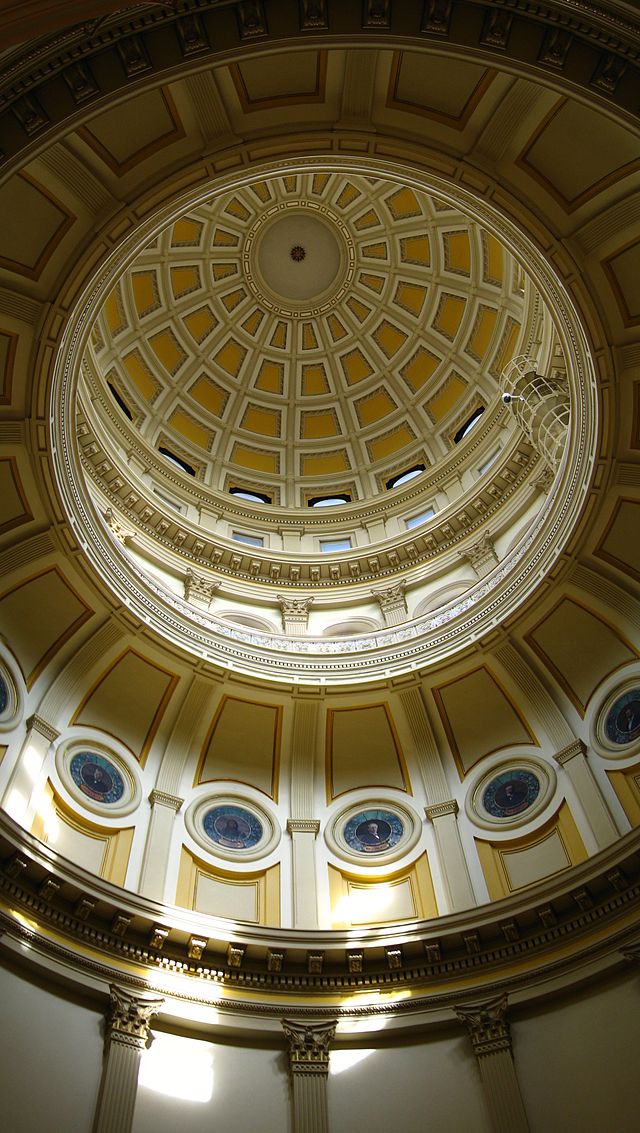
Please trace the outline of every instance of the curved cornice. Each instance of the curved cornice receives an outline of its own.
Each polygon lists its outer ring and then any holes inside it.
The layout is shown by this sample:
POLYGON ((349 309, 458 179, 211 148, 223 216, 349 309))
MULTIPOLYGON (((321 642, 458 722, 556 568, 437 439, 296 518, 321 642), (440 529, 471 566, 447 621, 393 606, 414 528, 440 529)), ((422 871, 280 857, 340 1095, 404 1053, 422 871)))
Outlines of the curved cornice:
POLYGON ((585 978, 585 972, 621 964, 621 951, 637 937, 640 906, 640 834, 635 830, 587 862, 502 901, 428 921, 346 931, 307 931, 244 926, 153 902, 115 888, 62 859, 3 815, 0 819, 0 927, 15 948, 27 948, 33 962, 57 968, 64 977, 93 988, 113 982, 171 995, 174 1000, 201 1003, 245 1018, 246 1027, 258 1018, 277 1019, 294 1001, 301 1012, 349 1017, 392 1015, 405 1027, 437 1020, 457 1002, 505 990, 523 1003, 560 984, 566 987, 585 978), (313 1005, 302 1004, 312 994, 313 1005))

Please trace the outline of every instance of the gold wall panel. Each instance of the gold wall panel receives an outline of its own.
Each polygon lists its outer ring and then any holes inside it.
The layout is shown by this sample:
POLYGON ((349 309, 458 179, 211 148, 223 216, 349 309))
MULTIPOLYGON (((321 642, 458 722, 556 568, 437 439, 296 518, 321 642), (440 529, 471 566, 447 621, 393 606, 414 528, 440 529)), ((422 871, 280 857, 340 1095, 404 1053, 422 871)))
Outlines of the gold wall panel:
POLYGON ((582 716, 590 696, 603 679, 621 666, 637 657, 637 653, 616 629, 602 619, 594 612, 574 599, 564 596, 554 607, 526 636, 527 641, 559 683, 582 716))
POLYGON ((123 742, 141 762, 145 760, 164 713, 178 682, 178 676, 159 666, 133 649, 127 649, 98 677, 74 714, 71 723, 95 727, 115 736, 123 742))
POLYGON ((4 219, 0 232, 0 266, 30 280, 38 280, 48 262, 63 238, 76 219, 73 213, 54 195, 26 171, 9 178, 0 188, 0 214, 4 219))
POLYGON ((121 176, 152 155, 181 139, 186 135, 169 90, 164 87, 142 94, 95 117, 89 123, 78 130, 78 135, 115 175, 121 176))
POLYGON ((363 787, 390 787, 412 792, 404 758, 389 706, 383 703, 354 708, 328 709, 326 725, 326 769, 327 799, 331 800, 347 791, 363 787))
POLYGON ((276 56, 244 61, 240 64, 231 64, 228 68, 243 112, 248 113, 296 104, 322 102, 325 96, 327 53, 323 51, 301 51, 287 53, 286 66, 282 66, 282 59, 276 56))
POLYGON ((13 332, 5 329, 0 329, 0 405, 7 405, 11 403, 11 398, 16 351, 19 336, 13 332))
POLYGON ((637 285, 640 272, 640 240, 634 240, 625 244, 603 262, 604 268, 614 293, 625 326, 636 326, 640 324, 640 290, 637 285))
POLYGON ((484 756, 504 748, 538 743, 515 703, 488 667, 482 666, 454 680, 432 689, 435 700, 461 779, 484 756))
POLYGON ((365 878, 328 865, 331 912, 331 923, 333 928, 346 928, 385 923, 394 923, 414 919, 426 919, 439 916, 427 854, 422 854, 411 866, 383 878, 365 878))
POLYGON ((119 829, 101 826, 72 811, 62 800, 48 779, 32 825, 32 833, 65 857, 115 885, 124 886, 131 850, 135 828, 129 827, 119 829))
POLYGON ((215 714, 201 752, 195 784, 220 780, 233 780, 253 786, 277 800, 281 733, 282 707, 224 696, 215 714))
POLYGON ((634 827, 640 825, 640 762, 632 766, 618 770, 607 770, 607 775, 630 823, 634 827))
POLYGON ((29 689, 37 678, 57 652, 92 615, 93 611, 75 591, 57 566, 52 566, 11 588, 0 597, 0 616, 5 637, 20 662, 29 689))
POLYGON ((391 70, 386 104, 388 108, 425 116, 459 130, 464 128, 495 77, 495 73, 478 65, 448 58, 430 57, 426 68, 423 53, 405 51, 394 54, 391 70))
POLYGON ((10 457, 0 458, 0 535, 21 526, 33 519, 19 473, 16 457, 10 457))
POLYGON ((194 855, 183 846, 181 853, 175 904, 204 914, 222 917, 232 920, 264 925, 279 926, 281 921, 280 908, 280 869, 279 863, 265 870, 239 874, 217 869, 194 855))
POLYGON ((616 502, 612 515, 593 554, 640 582, 640 539, 638 534, 640 530, 640 500, 620 497, 616 502))
POLYGON ((566 801, 549 822, 539 829, 523 838, 500 842, 476 839, 476 847, 491 900, 498 900, 517 890, 536 883, 586 859, 588 854, 566 801))
POLYGON ((538 126, 516 163, 539 182, 567 212, 572 212, 604 189, 640 168, 637 139, 632 132, 576 101, 561 98, 538 126))

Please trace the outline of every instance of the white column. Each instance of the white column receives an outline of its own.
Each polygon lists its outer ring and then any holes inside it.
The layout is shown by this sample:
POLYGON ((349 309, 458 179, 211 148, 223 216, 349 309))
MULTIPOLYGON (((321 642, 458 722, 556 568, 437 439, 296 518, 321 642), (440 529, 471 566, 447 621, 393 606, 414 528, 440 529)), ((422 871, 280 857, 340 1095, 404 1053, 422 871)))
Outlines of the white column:
POLYGON ((425 807, 425 814, 433 825, 441 870, 451 912, 473 907, 476 903, 456 817, 459 807, 455 800, 448 800, 425 807))
POLYGON ((313 819, 288 819, 287 830, 292 839, 293 928, 313 929, 318 927, 318 906, 315 857, 315 840, 320 828, 320 821, 313 819))
POLYGON ((598 849, 608 846, 619 837, 619 833, 586 759, 586 748, 581 740, 576 739, 554 756, 555 761, 565 770, 573 786, 598 849))
POLYGON ((51 744, 58 736, 59 732, 40 716, 34 715, 27 720, 27 733, 14 769, 6 788, 3 804, 5 809, 10 816, 27 827, 32 817, 41 783, 41 773, 45 758, 51 744))
POLYGON ((372 591, 373 597, 377 600, 384 618, 386 627, 400 624, 408 618, 408 610, 405 597, 405 585, 402 581, 383 589, 372 591))
POLYGON ((106 1020, 105 1055, 93 1133, 131 1133, 136 1098, 140 1057, 150 1038, 149 1026, 151 1018, 159 1011, 163 1003, 163 999, 147 999, 133 995, 113 984, 110 988, 110 1002, 106 1020))
POLYGON ((176 796, 154 789, 149 796, 152 807, 150 823, 145 847, 140 879, 140 891, 145 897, 163 902, 174 820, 184 800, 176 796))
POLYGON ((478 1004, 456 1008, 456 1014, 467 1027, 478 1063, 483 1089, 494 1133, 529 1133, 529 1126, 517 1078, 513 1059, 509 1026, 506 1016, 507 996, 503 995, 478 1004))
POLYGON ((310 1024, 282 1019, 282 1025, 289 1044, 289 1061, 293 1091, 293 1133, 328 1133, 327 1094, 327 1081, 329 1066, 329 1048, 335 1034, 336 1020, 326 1023, 310 1024))
POLYGON ((415 753, 429 803, 425 810, 426 816, 433 824, 438 857, 448 908, 451 912, 473 907, 477 903, 467 865, 457 820, 458 804, 450 797, 450 790, 420 690, 416 687, 403 690, 400 694, 400 700, 412 734, 415 753))

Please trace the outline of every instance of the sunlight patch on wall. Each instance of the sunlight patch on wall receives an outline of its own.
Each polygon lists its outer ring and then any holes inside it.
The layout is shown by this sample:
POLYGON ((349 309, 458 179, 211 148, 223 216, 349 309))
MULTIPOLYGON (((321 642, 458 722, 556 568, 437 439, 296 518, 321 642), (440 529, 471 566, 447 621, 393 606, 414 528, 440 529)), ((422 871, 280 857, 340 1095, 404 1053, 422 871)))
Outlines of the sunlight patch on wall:
POLYGON ((139 1074, 139 1085, 157 1093, 189 1101, 205 1103, 212 1099, 214 1079, 213 1072, 213 1049, 211 1044, 198 1040, 187 1039, 180 1036, 154 1032, 152 1046, 142 1052, 139 1074))

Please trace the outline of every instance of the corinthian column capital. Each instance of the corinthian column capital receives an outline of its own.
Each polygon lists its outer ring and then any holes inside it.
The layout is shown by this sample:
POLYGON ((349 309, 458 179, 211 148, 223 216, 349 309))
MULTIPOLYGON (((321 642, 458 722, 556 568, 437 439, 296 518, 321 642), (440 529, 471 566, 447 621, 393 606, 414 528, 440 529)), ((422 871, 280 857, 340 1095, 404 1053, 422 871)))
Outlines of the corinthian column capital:
POLYGON ((115 985, 111 985, 109 1008, 107 1014, 107 1038, 109 1042, 114 1042, 142 1050, 148 1044, 150 1029, 150 1020, 161 1010, 164 999, 150 999, 136 996, 115 985))
POLYGON ((289 1060, 292 1074, 307 1073, 327 1075, 329 1067, 329 1049, 335 1033, 337 1022, 309 1024, 285 1019, 281 1023, 289 1045, 289 1060))

